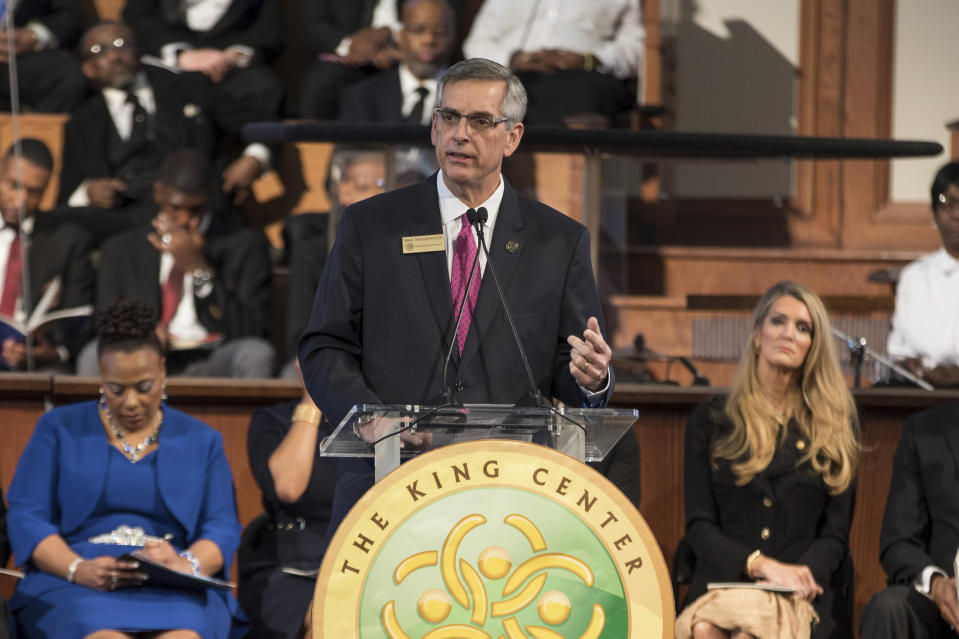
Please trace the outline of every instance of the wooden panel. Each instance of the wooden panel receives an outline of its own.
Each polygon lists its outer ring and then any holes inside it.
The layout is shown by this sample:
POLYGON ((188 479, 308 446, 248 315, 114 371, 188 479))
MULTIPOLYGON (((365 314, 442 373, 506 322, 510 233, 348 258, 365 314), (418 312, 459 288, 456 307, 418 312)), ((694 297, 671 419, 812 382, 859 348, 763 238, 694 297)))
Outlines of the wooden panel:
MULTIPOLYGON (((37 138, 46 143, 54 158, 54 170, 48 187, 41 201, 40 210, 48 210, 54 206, 59 188, 59 176, 62 165, 63 127, 69 116, 65 114, 26 114, 20 116, 18 133, 20 138, 32 137, 37 138)), ((0 112, 0 153, 4 153, 13 142, 15 133, 12 116, 0 112)))

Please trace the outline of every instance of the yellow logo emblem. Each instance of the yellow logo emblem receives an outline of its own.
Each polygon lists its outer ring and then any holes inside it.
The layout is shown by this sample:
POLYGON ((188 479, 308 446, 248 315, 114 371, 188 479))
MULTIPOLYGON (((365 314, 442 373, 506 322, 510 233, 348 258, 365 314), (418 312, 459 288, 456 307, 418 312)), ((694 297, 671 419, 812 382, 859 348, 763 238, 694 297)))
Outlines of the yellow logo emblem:
POLYGON ((595 470, 554 450, 527 443, 494 440, 449 446, 427 453, 405 464, 374 486, 350 512, 331 542, 318 578, 313 614, 313 637, 413 639, 580 639, 671 638, 673 634, 673 604, 668 574, 658 547, 642 517, 622 494, 595 470))

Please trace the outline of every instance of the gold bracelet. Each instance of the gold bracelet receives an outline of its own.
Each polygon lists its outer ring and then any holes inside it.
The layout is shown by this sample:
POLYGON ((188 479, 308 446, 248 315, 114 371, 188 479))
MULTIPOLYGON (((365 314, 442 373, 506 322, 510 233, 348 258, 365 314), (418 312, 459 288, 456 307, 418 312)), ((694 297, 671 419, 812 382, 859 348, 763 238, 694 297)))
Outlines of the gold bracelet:
POLYGON ((745 563, 746 575, 751 579, 755 579, 755 578, 752 572, 752 567, 755 562, 761 555, 761 552, 758 548, 748 555, 745 563))
POLYGON ((322 412, 316 407, 306 403, 300 403, 293 412, 292 418, 292 422, 305 422, 315 427, 318 427, 320 423, 322 412))
POLYGON ((585 52, 583 55, 584 59, 583 70, 587 72, 593 71, 595 64, 594 58, 593 54, 589 52, 585 52))

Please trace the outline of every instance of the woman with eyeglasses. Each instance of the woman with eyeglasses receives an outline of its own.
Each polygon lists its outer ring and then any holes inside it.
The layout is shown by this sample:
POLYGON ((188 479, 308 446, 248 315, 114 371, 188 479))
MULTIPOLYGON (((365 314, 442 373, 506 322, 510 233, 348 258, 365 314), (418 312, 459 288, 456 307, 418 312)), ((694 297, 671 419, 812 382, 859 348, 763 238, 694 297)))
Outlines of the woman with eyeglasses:
POLYGON ((58 407, 41 417, 20 460, 8 493, 8 531, 16 562, 26 570, 10 603, 18 636, 34 638, 121 639, 139 637, 170 639, 218 639, 228 637, 237 607, 234 597, 222 591, 185 591, 152 587, 137 562, 117 558, 134 550, 173 570, 194 575, 225 576, 240 539, 231 472, 223 450, 221 436, 206 425, 166 405, 164 357, 155 330, 155 311, 141 303, 122 299, 106 309, 98 323, 101 394, 99 400, 58 407))
POLYGON ((919 377, 938 387, 959 386, 959 343, 955 328, 959 322, 959 296, 956 289, 959 284, 959 162, 950 162, 938 170, 931 186, 931 205, 934 224, 941 238, 942 248, 911 263, 900 272, 896 291, 896 304, 887 346, 890 357, 919 377))

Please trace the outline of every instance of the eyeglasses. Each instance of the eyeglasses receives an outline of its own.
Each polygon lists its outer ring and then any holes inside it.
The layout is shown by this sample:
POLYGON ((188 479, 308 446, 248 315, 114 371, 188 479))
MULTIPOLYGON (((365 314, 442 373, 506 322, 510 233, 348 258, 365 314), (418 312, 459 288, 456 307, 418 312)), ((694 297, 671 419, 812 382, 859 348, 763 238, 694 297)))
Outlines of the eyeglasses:
POLYGON ((940 211, 947 213, 951 216, 955 216, 959 215, 959 198, 952 197, 948 197, 944 194, 940 193, 937 198, 938 202, 936 208, 940 211))
POLYGON ((482 133, 490 130, 499 124, 509 121, 507 117, 497 118, 491 114, 483 112, 462 114, 454 110, 441 107, 435 107, 434 111, 439 123, 445 127, 450 129, 458 127, 460 120, 465 118, 469 129, 477 133, 482 133))
POLYGON ((110 42, 104 43, 96 43, 89 47, 86 53, 88 58, 98 57, 99 56, 105 54, 111 50, 121 50, 130 48, 134 45, 125 41, 124 37, 117 37, 110 42))

